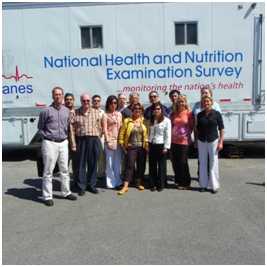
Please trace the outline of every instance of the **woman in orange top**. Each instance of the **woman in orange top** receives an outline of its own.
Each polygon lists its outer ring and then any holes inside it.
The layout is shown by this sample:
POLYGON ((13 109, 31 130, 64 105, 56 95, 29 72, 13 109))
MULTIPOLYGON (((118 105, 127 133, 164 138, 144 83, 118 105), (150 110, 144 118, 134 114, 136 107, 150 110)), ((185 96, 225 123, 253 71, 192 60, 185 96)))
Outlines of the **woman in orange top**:
POLYGON ((191 179, 188 164, 188 153, 189 145, 191 141, 191 134, 193 129, 194 123, 194 119, 192 113, 189 109, 186 96, 180 95, 177 100, 175 107, 175 111, 171 114, 172 132, 171 148, 172 162, 173 168, 175 175, 175 181, 177 188, 181 190, 190 189, 191 179))

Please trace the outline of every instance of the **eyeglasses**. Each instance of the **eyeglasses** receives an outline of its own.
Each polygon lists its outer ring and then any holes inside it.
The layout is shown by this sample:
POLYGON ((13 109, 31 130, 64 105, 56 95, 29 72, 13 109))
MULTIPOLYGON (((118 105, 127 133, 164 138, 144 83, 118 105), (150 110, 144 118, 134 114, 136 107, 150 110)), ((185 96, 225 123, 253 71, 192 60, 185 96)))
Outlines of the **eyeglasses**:
POLYGON ((100 102, 102 100, 94 99, 93 102, 100 102))
POLYGON ((156 95, 150 95, 150 98, 155 98, 159 96, 156 95))
POLYGON ((161 108, 156 108, 153 110, 161 110, 161 108))
POLYGON ((85 99, 81 101, 85 103, 86 102, 90 103, 89 102, 91 101, 87 99, 85 99))

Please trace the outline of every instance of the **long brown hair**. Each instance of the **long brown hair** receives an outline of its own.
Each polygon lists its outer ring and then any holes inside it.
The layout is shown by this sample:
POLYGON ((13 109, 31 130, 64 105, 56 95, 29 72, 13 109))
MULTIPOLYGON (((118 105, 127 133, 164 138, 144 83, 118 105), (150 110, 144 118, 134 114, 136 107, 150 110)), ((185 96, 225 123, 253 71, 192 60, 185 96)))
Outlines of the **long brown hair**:
POLYGON ((154 125, 155 121, 155 117, 154 112, 156 108, 156 107, 160 107, 161 111, 161 114, 158 121, 156 122, 158 123, 162 122, 164 119, 164 114, 162 104, 159 102, 158 102, 152 105, 151 113, 152 111, 151 121, 151 125, 154 125))

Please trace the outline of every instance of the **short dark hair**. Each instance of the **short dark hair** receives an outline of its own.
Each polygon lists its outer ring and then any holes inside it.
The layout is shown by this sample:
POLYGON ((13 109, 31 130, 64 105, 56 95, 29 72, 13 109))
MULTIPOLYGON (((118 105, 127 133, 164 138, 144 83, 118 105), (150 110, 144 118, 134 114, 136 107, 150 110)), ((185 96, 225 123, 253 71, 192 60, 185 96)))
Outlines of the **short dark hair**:
POLYGON ((52 90, 52 95, 53 95, 55 90, 61 90, 62 94, 64 94, 64 90, 60 87, 59 86, 55 86, 52 90))
POLYGON ((114 95, 109 95, 111 96, 107 96, 109 97, 107 98, 105 107, 106 113, 108 111, 109 107, 109 105, 113 102, 111 101, 116 100, 116 101, 118 105, 118 98, 114 95))
POLYGON ((64 97, 65 100, 67 97, 72 97, 74 100, 74 95, 71 93, 66 93, 64 97))
POLYGON ((179 96, 181 94, 180 91, 176 90, 178 89, 174 89, 170 91, 169 94, 169 98, 171 98, 174 93, 177 93, 179 96))
POLYGON ((101 100, 101 96, 99 95, 93 95, 92 98, 93 101, 95 98, 100 98, 101 100))

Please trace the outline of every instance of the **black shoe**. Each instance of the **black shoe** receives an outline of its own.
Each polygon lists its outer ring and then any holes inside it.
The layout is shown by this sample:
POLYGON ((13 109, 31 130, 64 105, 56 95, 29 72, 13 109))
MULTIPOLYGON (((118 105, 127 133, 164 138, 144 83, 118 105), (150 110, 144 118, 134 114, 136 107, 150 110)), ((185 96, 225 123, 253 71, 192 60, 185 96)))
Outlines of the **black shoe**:
POLYGON ((177 188, 179 190, 185 190, 185 187, 178 185, 177 188))
POLYGON ((159 192, 163 191, 163 188, 162 187, 158 187, 157 190, 159 192))
POLYGON ((218 193, 218 190, 211 190, 211 193, 214 194, 218 193))
POLYGON ((185 185, 184 190, 192 190, 191 186, 189 185, 190 186, 186 186, 185 185))
POLYGON ((153 192, 157 189, 155 187, 151 187, 150 190, 152 192, 153 192))
POLYGON ((77 198, 75 195, 71 194, 70 194, 66 196, 65 199, 74 201, 78 199, 77 198))
POLYGON ((54 204, 53 200, 51 199, 47 199, 49 200, 44 200, 44 204, 47 206, 53 206, 54 204))
POLYGON ((85 190, 80 190, 78 194, 80 196, 84 196, 85 194, 85 190))
POLYGON ((95 188, 88 188, 88 191, 94 194, 98 194, 100 192, 95 188))
POLYGON ((204 192, 208 190, 205 188, 200 188, 199 192, 204 192))

